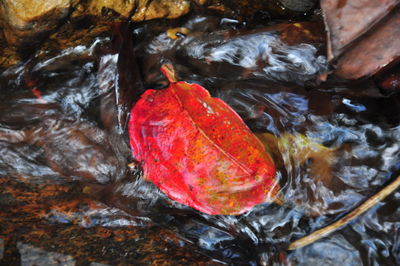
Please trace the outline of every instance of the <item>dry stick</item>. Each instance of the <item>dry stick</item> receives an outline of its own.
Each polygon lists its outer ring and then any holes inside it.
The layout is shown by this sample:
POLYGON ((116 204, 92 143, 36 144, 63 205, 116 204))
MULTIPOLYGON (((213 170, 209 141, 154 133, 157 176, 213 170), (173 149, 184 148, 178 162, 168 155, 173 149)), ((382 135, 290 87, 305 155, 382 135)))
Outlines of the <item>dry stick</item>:
POLYGON ((294 250, 303 247, 312 243, 326 236, 334 231, 339 229, 346 225, 353 220, 382 200, 394 191, 400 186, 400 175, 391 183, 385 187, 380 191, 368 199, 363 203, 351 212, 345 216, 341 218, 332 224, 329 225, 314 232, 309 235, 299 239, 293 242, 288 246, 287 250, 294 250))

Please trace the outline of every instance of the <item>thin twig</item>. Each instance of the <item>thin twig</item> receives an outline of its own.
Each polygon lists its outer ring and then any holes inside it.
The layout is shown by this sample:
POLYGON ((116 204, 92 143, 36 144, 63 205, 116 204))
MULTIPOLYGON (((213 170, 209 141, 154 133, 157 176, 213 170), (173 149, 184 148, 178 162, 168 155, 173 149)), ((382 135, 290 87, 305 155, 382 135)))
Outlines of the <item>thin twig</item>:
POLYGON ((356 218, 368 210, 386 197, 394 191, 400 186, 400 175, 391 183, 385 187, 380 191, 368 199, 363 203, 355 209, 345 216, 341 218, 332 224, 329 225, 314 232, 309 235, 299 239, 293 242, 288 246, 287 250, 294 250, 303 247, 312 243, 343 227, 356 218))

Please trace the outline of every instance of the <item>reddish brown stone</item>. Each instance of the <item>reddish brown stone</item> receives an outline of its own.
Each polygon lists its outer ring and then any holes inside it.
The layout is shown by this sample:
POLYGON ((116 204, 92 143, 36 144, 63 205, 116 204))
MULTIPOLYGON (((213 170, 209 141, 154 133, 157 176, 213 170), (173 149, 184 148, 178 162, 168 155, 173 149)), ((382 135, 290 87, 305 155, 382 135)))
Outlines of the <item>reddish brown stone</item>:
POLYGON ((328 33, 328 59, 331 60, 336 58, 344 52, 347 46, 366 32, 384 18, 399 2, 398 0, 381 0, 377 1, 365 0, 321 0, 321 8, 322 8, 328 33))
MULTIPOLYGON (((217 265, 219 264, 197 252, 197 247, 178 238, 172 230, 156 226, 150 222, 143 226, 132 226, 108 227, 97 225, 85 227, 81 225, 84 218, 89 221, 85 224, 90 225, 90 218, 86 214, 108 206, 88 198, 79 185, 75 184, 30 184, 18 181, 18 178, 0 177, 0 186, 0 240, 4 241, 4 256, 0 260, 0 265, 19 265, 20 256, 15 247, 22 243, 30 246, 34 249, 43 250, 44 258, 49 257, 44 255, 48 252, 57 252, 68 256, 77 261, 77 265, 87 265, 91 262, 100 262, 115 265, 217 265), (53 216, 63 217, 69 222, 59 223, 50 221, 53 216)), ((31 257, 36 254, 24 254, 26 260, 31 257)), ((47 265, 44 259, 39 265, 47 265)))
POLYGON ((338 59, 335 74, 340 77, 346 79, 358 79, 375 74, 377 72, 386 66, 400 58, 400 9, 397 9, 381 24, 373 31, 363 36, 363 38, 352 47, 346 51, 346 53, 338 59))

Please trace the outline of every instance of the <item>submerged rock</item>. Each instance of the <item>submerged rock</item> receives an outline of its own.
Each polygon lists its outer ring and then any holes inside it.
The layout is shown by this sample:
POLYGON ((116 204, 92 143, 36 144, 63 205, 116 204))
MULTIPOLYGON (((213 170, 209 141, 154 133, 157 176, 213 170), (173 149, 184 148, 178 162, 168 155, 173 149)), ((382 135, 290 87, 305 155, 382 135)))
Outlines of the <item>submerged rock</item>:
POLYGON ((115 12, 119 15, 126 18, 130 18, 131 17, 133 21, 139 21, 155 19, 162 18, 176 18, 189 12, 190 8, 190 1, 186 0, 163 0, 159 1, 141 0, 137 1, 133 0, 128 0, 126 1, 122 0, 118 1, 112 0, 94 0, 89 2, 89 13, 93 15, 101 15, 105 14, 107 9, 111 10, 115 12))
POLYGON ((245 21, 258 21, 256 22, 268 21, 272 19, 302 18, 309 16, 316 6, 316 0, 270 0, 266 1, 254 0, 210 0, 206 1, 202 1, 207 8, 225 16, 245 21))
POLYGON ((72 256, 58 253, 54 252, 49 252, 21 242, 17 242, 17 247, 21 255, 21 265, 59 265, 72 266, 76 264, 76 263, 72 256))

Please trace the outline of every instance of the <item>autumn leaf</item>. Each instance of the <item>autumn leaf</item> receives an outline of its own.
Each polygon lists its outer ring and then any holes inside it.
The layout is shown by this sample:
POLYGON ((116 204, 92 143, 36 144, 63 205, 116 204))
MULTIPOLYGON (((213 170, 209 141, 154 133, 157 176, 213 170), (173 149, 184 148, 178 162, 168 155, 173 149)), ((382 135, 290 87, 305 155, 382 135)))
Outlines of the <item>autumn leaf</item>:
POLYGON ((275 179, 275 167, 273 161, 262 144, 248 128, 237 114, 224 102, 220 99, 211 97, 208 91, 197 84, 191 84, 181 81, 175 82, 174 74, 171 66, 165 64, 162 69, 170 82, 170 86, 162 90, 149 90, 144 93, 141 98, 132 109, 129 125, 130 142, 134 158, 141 164, 146 179, 152 182, 172 199, 208 214, 239 214, 247 211, 257 204, 273 199, 278 191, 279 186, 275 179))

